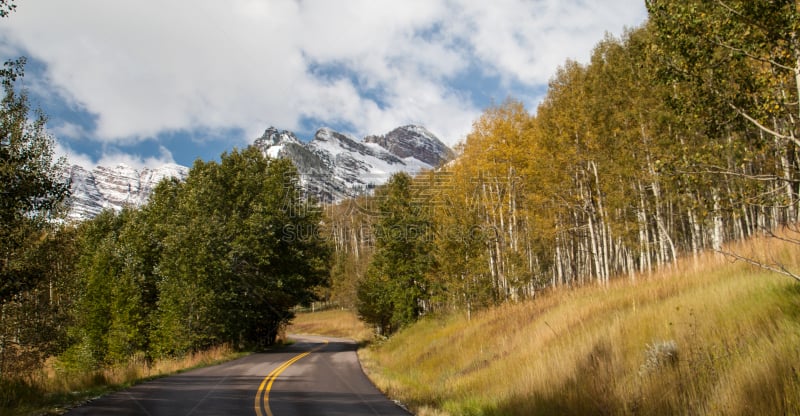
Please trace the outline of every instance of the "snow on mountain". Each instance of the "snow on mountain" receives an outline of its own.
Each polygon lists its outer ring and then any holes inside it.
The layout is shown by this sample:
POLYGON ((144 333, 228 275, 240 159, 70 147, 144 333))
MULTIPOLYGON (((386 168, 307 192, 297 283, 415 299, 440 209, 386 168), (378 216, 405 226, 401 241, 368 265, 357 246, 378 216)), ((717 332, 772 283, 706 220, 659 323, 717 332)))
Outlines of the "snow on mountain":
POLYGON ((301 143, 293 133, 269 127, 254 144, 269 156, 291 159, 298 168, 302 184, 307 192, 323 202, 334 202, 368 192, 373 188, 384 183, 396 172, 405 172, 413 175, 424 169, 432 169, 453 158, 453 152, 430 132, 420 126, 403 126, 381 136, 369 136, 362 140, 325 128, 319 129, 309 143, 301 143))
MULTIPOLYGON (((395 173, 404 172, 414 175, 425 169, 433 169, 453 158, 455 154, 434 135, 422 127, 410 125, 401 127, 381 136, 367 136, 362 141, 325 127, 319 129, 312 140, 306 143, 298 139, 294 133, 270 127, 252 144, 270 157, 289 159, 295 164, 300 175, 301 185, 307 194, 322 202, 337 202, 347 198, 370 192, 374 187, 383 184, 395 173)), ((126 205, 138 207, 144 204, 155 187, 162 179, 172 177, 184 180, 190 170, 186 167, 172 164, 153 169, 145 168, 140 170, 121 164, 113 168, 98 166, 89 171, 75 164, 70 170, 72 197, 72 207, 68 217, 74 220, 85 220, 95 216, 105 209, 121 210, 126 205)))
POLYGON ((124 164, 111 168, 99 166, 90 171, 78 165, 73 165, 69 171, 71 182, 71 208, 67 218, 74 220, 84 220, 94 217, 105 209, 112 209, 119 212, 124 206, 139 207, 147 201, 154 188, 162 179, 173 177, 183 181, 188 174, 188 168, 174 164, 165 165, 154 169, 146 168, 138 170, 124 164))

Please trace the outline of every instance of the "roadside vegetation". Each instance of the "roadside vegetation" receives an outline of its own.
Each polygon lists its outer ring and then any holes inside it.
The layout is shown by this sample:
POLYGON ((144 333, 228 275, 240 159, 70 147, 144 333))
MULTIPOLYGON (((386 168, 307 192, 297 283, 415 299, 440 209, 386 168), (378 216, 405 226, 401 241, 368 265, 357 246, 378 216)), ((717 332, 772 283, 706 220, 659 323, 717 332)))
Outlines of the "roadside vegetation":
POLYGON ((133 356, 124 363, 95 370, 85 370, 71 371, 64 369, 64 363, 54 358, 47 361, 40 370, 30 373, 23 379, 0 379, 0 415, 27 415, 60 414, 71 407, 108 393, 129 387, 144 381, 196 368, 217 364, 241 357, 247 353, 238 352, 226 345, 221 345, 203 351, 195 352, 179 358, 166 358, 152 362, 141 355, 133 356))
POLYGON ((303 334, 328 336, 340 338, 348 338, 360 343, 371 341, 374 335, 373 329, 359 319, 357 315, 351 311, 340 309, 330 309, 325 311, 298 313, 286 330, 287 334, 303 334))
MULTIPOLYGON (((617 280, 607 286, 590 285, 574 289, 557 288, 528 301, 504 305, 473 314, 471 319, 464 313, 428 317, 360 353, 369 375, 384 392, 410 406, 418 415, 547 415, 566 414, 645 415, 684 414, 734 415, 753 414, 800 414, 800 285, 790 279, 712 253, 679 261, 672 269, 651 275, 617 280)), ((757 239, 731 247, 742 251, 768 253, 800 270, 800 255, 794 246, 771 239, 757 239)))

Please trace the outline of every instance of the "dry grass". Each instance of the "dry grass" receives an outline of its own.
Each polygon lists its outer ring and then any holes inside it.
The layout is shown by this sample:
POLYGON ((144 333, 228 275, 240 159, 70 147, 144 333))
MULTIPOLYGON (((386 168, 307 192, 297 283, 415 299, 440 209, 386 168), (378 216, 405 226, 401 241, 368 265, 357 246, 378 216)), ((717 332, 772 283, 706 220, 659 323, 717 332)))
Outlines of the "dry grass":
POLYGON ((364 342, 372 339, 373 334, 372 330, 368 327, 353 313, 349 311, 335 309, 319 312, 299 313, 287 329, 288 333, 300 334, 319 335, 353 339, 358 342, 364 342))
MULTIPOLYGON (((587 414, 630 415, 695 414, 731 415, 748 414, 800 414, 800 284, 793 280, 711 254, 682 262, 671 270, 634 280, 620 279, 608 286, 553 291, 530 302, 505 305, 473 316, 471 321, 460 315, 427 319, 395 335, 386 342, 360 352, 366 368, 381 389, 412 407, 419 415, 494 415, 587 414)), ((747 242, 730 248, 740 253, 765 253, 797 269, 800 264, 799 247, 765 239, 747 242)))
POLYGON ((133 357, 127 364, 90 372, 66 372, 58 370, 58 363, 54 360, 49 361, 43 370, 23 380, 0 380, 0 415, 59 414, 66 408, 86 400, 147 380, 194 368, 212 365, 240 357, 245 354, 236 352, 227 346, 220 346, 208 350, 188 355, 182 358, 172 358, 149 362, 140 357, 133 357))

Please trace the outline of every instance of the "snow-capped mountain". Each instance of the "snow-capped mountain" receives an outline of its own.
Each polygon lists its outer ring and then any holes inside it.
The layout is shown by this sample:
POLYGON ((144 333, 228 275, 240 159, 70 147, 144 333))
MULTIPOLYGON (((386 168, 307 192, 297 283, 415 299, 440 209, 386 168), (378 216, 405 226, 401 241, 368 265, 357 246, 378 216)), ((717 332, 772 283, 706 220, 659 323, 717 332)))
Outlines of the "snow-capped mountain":
POLYGON ((77 165, 72 166, 69 171, 71 182, 71 207, 68 216, 69 220, 85 220, 95 216, 105 209, 113 209, 118 211, 127 205, 138 207, 144 204, 148 199, 153 189, 162 179, 172 177, 182 180, 186 178, 189 168, 171 163, 154 169, 146 168, 138 170, 123 164, 111 168, 99 166, 89 171, 82 167, 77 165))
POLYGON ((301 176, 301 182, 308 193, 315 196, 322 202, 333 202, 364 193, 376 186, 385 183, 394 173, 401 172, 415 174, 424 169, 432 169, 449 160, 454 156, 453 152, 434 135, 422 127, 409 125, 398 128, 382 136, 368 136, 360 141, 350 136, 325 128, 319 129, 309 143, 302 143, 291 131, 280 131, 273 127, 268 128, 261 137, 255 140, 254 145, 271 157, 287 158, 294 162, 301 176))
MULTIPOLYGON (((294 133, 270 127, 252 144, 270 157, 289 159, 296 165, 301 177, 301 184, 307 193, 322 202, 335 202, 368 192, 373 188, 386 182, 393 173, 404 172, 414 175, 424 169, 432 169, 452 159, 455 154, 434 135, 422 127, 409 125, 400 127, 382 136, 367 136, 362 140, 325 128, 319 129, 312 140, 306 143, 299 140, 294 133)), ((73 166, 68 173, 71 179, 72 205, 68 217, 72 220, 84 220, 94 217, 104 209, 110 208, 119 211, 126 205, 141 206, 146 202, 155 186, 164 178, 174 177, 184 181, 190 168, 173 164, 151 169, 147 168, 139 170, 121 164, 113 168, 98 166, 89 171, 77 165, 73 166)))

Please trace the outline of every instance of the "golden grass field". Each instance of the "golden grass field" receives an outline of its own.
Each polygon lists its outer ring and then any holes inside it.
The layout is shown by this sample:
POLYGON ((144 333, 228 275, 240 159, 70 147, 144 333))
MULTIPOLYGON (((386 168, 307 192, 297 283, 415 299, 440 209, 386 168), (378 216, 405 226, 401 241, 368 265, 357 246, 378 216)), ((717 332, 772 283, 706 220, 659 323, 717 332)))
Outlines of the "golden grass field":
MULTIPOLYGON (((800 282, 712 253, 683 260, 669 270, 648 276, 616 279, 607 287, 590 286, 546 292, 529 302, 505 305, 468 317, 462 313, 426 318, 391 337, 359 351, 367 373, 380 388, 421 415, 657 415, 686 414, 711 415, 800 415, 800 282)), ((747 257, 758 253, 800 271, 800 247, 771 239, 757 239, 729 248, 747 257)), ((348 325, 361 334, 363 330, 342 310, 334 315, 298 315, 296 326, 310 332, 347 336, 348 325), (322 328, 334 321, 337 328, 330 333, 322 328)))

